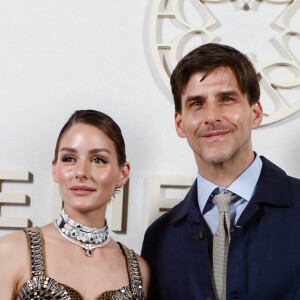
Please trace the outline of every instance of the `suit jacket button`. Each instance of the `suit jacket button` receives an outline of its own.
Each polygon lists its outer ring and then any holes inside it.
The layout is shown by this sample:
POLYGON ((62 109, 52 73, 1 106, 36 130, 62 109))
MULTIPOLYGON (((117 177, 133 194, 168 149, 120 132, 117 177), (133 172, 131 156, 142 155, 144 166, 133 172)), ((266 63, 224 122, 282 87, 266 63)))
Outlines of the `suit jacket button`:
POLYGON ((198 241, 203 239, 204 237, 204 233, 201 231, 197 231, 195 234, 195 239, 198 240, 198 241))

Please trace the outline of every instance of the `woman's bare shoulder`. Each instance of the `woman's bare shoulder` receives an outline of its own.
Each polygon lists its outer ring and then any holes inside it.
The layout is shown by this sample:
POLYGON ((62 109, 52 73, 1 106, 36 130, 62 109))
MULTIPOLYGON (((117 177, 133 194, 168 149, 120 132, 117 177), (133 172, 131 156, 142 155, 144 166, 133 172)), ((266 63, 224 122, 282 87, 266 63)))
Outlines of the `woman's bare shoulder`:
POLYGON ((2 266, 7 264, 11 267, 16 267, 16 269, 28 263, 28 242, 25 233, 21 231, 17 231, 6 235, 0 238, 0 265, 2 266))
POLYGON ((5 254, 10 255, 14 254, 16 252, 20 252, 27 248, 28 243, 27 240, 25 233, 21 231, 17 231, 12 233, 11 233, 4 236, 0 238, 0 257, 5 254))
POLYGON ((5 295, 1 294, 1 298, 5 296, 5 299, 12 299, 12 297, 15 297, 21 281, 24 281, 23 276, 30 276, 29 261, 28 248, 28 244, 27 239, 25 233, 20 231, 21 232, 15 232, 4 236, 0 238, 0 266, 1 264, 0 273, 0 290, 3 291, 5 290, 5 295))

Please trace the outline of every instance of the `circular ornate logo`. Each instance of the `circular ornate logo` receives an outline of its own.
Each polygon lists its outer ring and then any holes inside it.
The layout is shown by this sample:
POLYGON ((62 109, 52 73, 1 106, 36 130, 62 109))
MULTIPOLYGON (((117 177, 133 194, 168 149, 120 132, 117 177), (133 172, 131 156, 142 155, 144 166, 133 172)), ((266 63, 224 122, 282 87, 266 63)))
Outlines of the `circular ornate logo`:
POLYGON ((201 44, 222 41, 220 37, 221 28, 226 26, 226 21, 221 21, 221 16, 226 17, 231 28, 226 28, 225 33, 237 35, 245 29, 253 29, 252 33, 244 33, 243 39, 255 48, 249 51, 249 47, 244 51, 256 69, 262 90, 261 102, 263 107, 264 113, 262 125, 267 125, 283 119, 297 112, 300 108, 299 92, 300 88, 300 66, 299 62, 300 52, 299 38, 300 34, 299 15, 300 0, 291 1, 287 0, 274 0, 264 1, 250 0, 246 2, 242 0, 233 1, 225 0, 154 0, 150 18, 150 41, 152 56, 157 70, 165 85, 170 89, 169 81, 170 75, 180 59, 192 49, 201 44), (265 45, 272 45, 274 51, 266 56, 256 53, 255 47, 259 48, 263 54, 265 45), (264 35, 265 41, 260 42, 259 35, 262 31, 264 35), (239 26, 235 21, 239 19, 244 21, 244 25, 239 26), (265 39, 269 32, 271 35, 270 40, 265 39), (268 23, 264 22, 268 17, 272 19, 268 23))

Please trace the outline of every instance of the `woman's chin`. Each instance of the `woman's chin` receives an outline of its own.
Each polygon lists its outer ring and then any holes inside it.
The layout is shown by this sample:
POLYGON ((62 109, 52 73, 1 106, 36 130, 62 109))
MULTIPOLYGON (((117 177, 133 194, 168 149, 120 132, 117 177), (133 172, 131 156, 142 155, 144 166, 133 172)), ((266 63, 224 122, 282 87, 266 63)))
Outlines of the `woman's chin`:
POLYGON ((82 213, 86 213, 94 211, 99 211, 103 210, 105 211, 107 204, 108 203, 102 204, 104 205, 99 205, 99 203, 95 204, 95 202, 86 201, 86 199, 84 200, 78 199, 80 200, 72 201, 72 203, 70 205, 65 203, 64 204, 65 211, 70 213, 75 212, 82 213))

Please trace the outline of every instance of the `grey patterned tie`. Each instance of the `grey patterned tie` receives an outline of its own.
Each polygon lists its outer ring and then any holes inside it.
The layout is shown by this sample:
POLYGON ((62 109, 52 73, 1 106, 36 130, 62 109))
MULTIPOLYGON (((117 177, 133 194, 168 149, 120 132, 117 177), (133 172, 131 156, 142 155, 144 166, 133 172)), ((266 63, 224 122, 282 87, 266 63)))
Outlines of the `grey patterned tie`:
POLYGON ((230 230, 229 205, 230 201, 236 197, 236 195, 230 192, 215 195, 212 201, 217 206, 219 213, 219 220, 217 229, 215 234, 213 238, 213 274, 215 286, 217 297, 217 299, 222 300, 226 300, 226 281, 227 265, 227 261, 230 239, 230 230))

